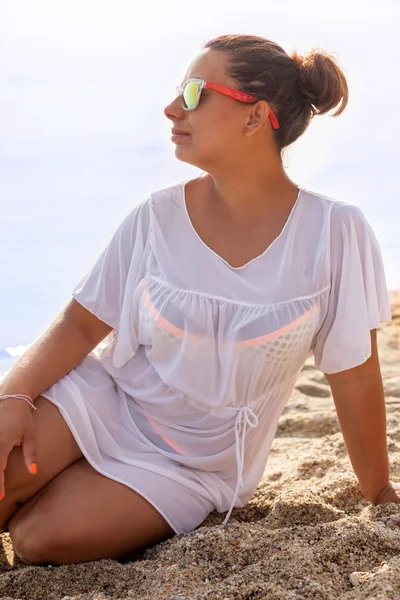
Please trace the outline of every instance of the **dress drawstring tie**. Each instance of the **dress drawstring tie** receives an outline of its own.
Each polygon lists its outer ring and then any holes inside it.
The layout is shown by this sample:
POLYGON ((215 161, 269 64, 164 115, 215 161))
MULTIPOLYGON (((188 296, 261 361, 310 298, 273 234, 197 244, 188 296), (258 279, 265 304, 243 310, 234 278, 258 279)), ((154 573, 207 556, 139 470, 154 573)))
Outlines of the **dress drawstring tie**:
POLYGON ((223 526, 226 526, 231 514, 238 496, 239 490, 243 485, 244 450, 246 431, 247 425, 252 428, 257 427, 259 422, 256 414, 247 406, 244 406, 240 408, 235 421, 235 442, 236 450, 237 472, 237 484, 233 499, 229 510, 223 522, 223 526))

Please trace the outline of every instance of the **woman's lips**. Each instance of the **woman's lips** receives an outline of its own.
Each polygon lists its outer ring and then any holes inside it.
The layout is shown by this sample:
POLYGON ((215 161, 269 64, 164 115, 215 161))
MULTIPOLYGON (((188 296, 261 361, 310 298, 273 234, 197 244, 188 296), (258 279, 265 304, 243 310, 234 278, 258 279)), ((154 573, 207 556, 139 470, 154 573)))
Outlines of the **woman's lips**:
POLYGON ((176 131, 172 130, 172 134, 171 139, 174 143, 175 142, 181 141, 189 137, 190 134, 183 132, 176 131))

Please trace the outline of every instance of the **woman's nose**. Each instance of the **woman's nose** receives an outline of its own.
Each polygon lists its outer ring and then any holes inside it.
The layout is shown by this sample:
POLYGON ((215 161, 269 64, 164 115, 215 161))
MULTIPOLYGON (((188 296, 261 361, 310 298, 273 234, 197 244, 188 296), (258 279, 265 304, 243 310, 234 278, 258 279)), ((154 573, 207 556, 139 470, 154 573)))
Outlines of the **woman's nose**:
POLYGON ((169 119, 182 119, 184 115, 184 111, 182 105, 181 106, 181 101, 179 96, 177 96, 174 100, 165 107, 164 112, 165 116, 169 119))

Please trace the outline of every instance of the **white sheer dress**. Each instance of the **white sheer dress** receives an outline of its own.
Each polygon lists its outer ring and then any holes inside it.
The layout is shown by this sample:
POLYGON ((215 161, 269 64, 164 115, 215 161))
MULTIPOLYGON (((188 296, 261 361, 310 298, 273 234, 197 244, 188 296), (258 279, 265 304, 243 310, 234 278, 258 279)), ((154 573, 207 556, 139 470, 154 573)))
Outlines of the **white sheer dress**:
POLYGON ((330 374, 360 365, 371 355, 370 330, 391 316, 379 244, 359 208, 333 200, 302 188, 282 233, 262 255, 236 269, 207 247, 193 228, 185 205, 185 182, 157 191, 137 206, 124 219, 90 271, 73 290, 73 298, 114 329, 108 337, 74 369, 42 394, 58 406, 89 463, 99 472, 134 489, 158 509, 177 534, 192 531, 212 511, 227 512, 224 523, 228 521, 233 507, 243 507, 251 498, 263 474, 278 421, 307 357, 313 352, 317 369, 330 374))

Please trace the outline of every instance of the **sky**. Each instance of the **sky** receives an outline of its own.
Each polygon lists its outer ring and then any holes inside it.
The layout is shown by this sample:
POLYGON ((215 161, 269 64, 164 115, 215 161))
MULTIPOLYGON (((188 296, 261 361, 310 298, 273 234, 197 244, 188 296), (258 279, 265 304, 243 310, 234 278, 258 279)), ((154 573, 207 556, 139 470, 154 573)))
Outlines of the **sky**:
POLYGON ((129 210, 152 191, 197 174, 197 169, 176 160, 170 140, 170 124, 162 113, 192 59, 208 39, 221 33, 250 33, 268 37, 290 51, 306 52, 316 46, 336 55, 348 79, 350 94, 349 106, 339 118, 316 117, 303 137, 290 148, 284 160, 290 176, 301 186, 360 206, 370 222, 381 244, 389 288, 400 289, 400 214, 397 178, 400 157, 397 139, 400 129, 397 45, 400 22, 400 3, 386 0, 367 5, 359 0, 330 2, 309 0, 253 1, 250 5, 232 0, 194 2, 149 0, 140 4, 132 1, 52 0, 0 0, 0 350, 22 348, 38 339, 70 299, 72 289, 85 274, 129 210))

